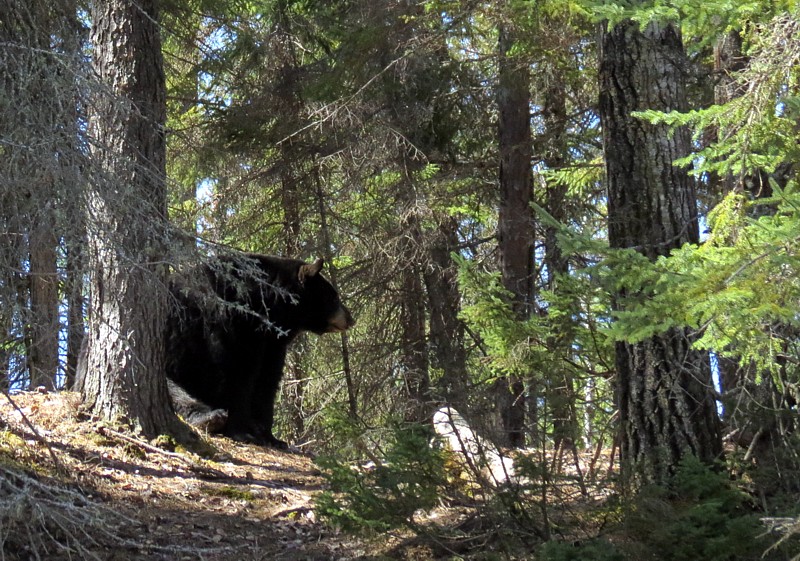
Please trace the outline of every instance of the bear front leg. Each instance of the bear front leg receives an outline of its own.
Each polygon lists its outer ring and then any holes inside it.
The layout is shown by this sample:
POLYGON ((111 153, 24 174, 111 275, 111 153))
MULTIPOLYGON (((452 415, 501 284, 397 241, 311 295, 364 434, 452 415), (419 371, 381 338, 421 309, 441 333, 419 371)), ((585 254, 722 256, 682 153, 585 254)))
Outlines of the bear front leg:
POLYGON ((264 360, 264 366, 256 384, 256 390, 252 395, 252 402, 250 408, 252 412, 252 426, 262 445, 286 451, 289 447, 288 443, 277 438, 273 435, 274 413, 274 406, 283 373, 285 350, 279 350, 269 354, 270 360, 264 360))
POLYGON ((241 442, 257 444, 261 444, 261 439, 252 421, 253 413, 252 406, 253 402, 252 397, 257 388, 257 376, 260 369, 261 360, 258 352, 250 351, 249 356, 247 351, 243 346, 240 350, 229 357, 225 369, 228 373, 225 390, 225 402, 228 408, 228 418, 223 434, 231 439, 241 442))
POLYGON ((289 450, 289 444, 275 437, 272 432, 274 417, 274 402, 277 392, 277 386, 268 398, 267 397, 263 403, 262 419, 258 423, 256 430, 262 445, 282 450, 289 450))

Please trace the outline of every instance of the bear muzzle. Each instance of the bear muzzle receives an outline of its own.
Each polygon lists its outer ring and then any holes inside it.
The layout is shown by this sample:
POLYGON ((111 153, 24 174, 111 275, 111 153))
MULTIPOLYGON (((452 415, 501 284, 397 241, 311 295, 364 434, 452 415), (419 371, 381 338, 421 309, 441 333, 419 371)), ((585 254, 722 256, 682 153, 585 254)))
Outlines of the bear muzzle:
POLYGON ((327 332, 344 332, 355 324, 355 322, 350 313, 344 306, 340 306, 329 319, 327 332))

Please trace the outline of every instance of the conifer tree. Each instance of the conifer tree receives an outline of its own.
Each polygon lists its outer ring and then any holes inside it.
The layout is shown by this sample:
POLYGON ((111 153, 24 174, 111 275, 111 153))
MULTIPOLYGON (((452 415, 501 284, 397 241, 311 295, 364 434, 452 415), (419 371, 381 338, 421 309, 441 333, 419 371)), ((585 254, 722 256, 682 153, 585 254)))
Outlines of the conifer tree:
MULTIPOLYGON (((603 31, 600 59, 600 105, 608 187, 608 228, 611 247, 634 250, 653 260, 686 243, 697 243, 699 238, 696 191, 693 178, 673 163, 691 152, 689 131, 684 128, 673 131, 664 125, 653 125, 636 118, 634 111, 687 109, 685 82, 686 57, 678 28, 672 22, 652 21, 641 28, 638 22, 624 20, 603 31)), ((721 436, 715 405, 708 353, 692 349, 695 336, 690 329, 674 328, 637 343, 621 341, 616 344, 617 401, 620 413, 622 458, 629 475, 644 482, 665 482, 685 456, 693 455, 708 463, 717 459, 721 452, 721 436)), ((636 295, 623 292, 617 297, 617 307, 625 307, 626 297, 633 301, 636 295)))
POLYGON ((167 224, 165 176, 165 89, 157 1, 112 0, 93 4, 92 21, 93 65, 106 90, 98 92, 90 122, 93 154, 99 165, 91 182, 88 218, 88 263, 91 273, 91 312, 82 394, 89 410, 100 418, 127 422, 148 438, 169 432, 184 440, 190 433, 174 414, 168 398, 165 374, 165 336, 167 305, 165 256, 167 224))

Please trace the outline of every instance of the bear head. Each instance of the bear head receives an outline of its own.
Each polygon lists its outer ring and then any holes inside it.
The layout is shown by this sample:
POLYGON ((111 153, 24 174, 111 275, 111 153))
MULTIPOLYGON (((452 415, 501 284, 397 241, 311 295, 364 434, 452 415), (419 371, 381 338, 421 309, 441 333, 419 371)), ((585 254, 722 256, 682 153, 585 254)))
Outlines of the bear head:
POLYGON ((342 303, 338 292, 328 280, 321 273, 324 263, 320 258, 310 264, 300 260, 254 254, 249 254, 247 258, 256 262, 262 275, 261 282, 251 285, 250 306, 262 313, 280 330, 290 333, 309 331, 319 335, 332 332, 342 332, 352 327, 355 323, 350 312, 342 303), (264 291, 264 283, 270 286, 264 291))
POLYGON ((354 321, 348 309, 342 304, 339 294, 331 284, 321 273, 324 262, 321 258, 312 263, 303 263, 299 268, 297 274, 297 282, 300 287, 298 295, 298 312, 304 322, 300 329, 310 331, 317 334, 345 331, 354 325, 354 321))

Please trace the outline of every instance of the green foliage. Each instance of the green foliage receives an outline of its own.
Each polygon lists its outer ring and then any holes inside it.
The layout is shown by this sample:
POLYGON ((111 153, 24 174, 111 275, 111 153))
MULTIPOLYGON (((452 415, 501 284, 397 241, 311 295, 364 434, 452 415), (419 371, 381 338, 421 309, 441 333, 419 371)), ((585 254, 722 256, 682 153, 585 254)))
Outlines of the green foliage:
POLYGON ((552 185, 563 185, 567 187, 569 194, 583 198, 589 195, 604 178, 604 165, 601 158, 597 157, 591 161, 584 164, 572 167, 565 167, 555 170, 547 170, 543 174, 548 183, 552 185))
POLYGON ((633 250, 611 252, 604 263, 602 274, 610 291, 619 293, 616 321, 610 329, 611 337, 635 342, 673 327, 686 326, 701 330, 696 346, 737 358, 744 364, 754 361, 760 368, 770 370, 778 368, 778 355, 783 341, 775 337, 770 327, 777 322, 797 325, 796 306, 800 293, 800 199, 793 182, 783 192, 775 184, 776 197, 757 200, 759 204, 777 206, 774 214, 756 219, 748 218, 748 209, 752 204, 739 195, 731 194, 709 215, 710 237, 702 246, 687 245, 653 263, 633 250))
POLYGON ((727 22, 727 25, 718 23, 716 32, 710 37, 732 30, 742 33, 748 63, 745 69, 730 76, 741 95, 735 95, 725 104, 716 104, 683 113, 675 111, 664 113, 650 110, 638 112, 633 115, 653 124, 664 124, 672 127, 687 126, 691 128, 700 149, 677 162, 699 176, 711 173, 724 177, 728 174, 737 177, 764 172, 773 172, 784 162, 797 160, 800 155, 796 129, 798 106, 795 86, 798 81, 797 67, 800 62, 800 43, 798 35, 797 5, 792 2, 764 4, 760 2, 714 2, 709 4, 712 15, 703 20, 704 9, 691 2, 679 3, 681 8, 691 7, 687 14, 700 32, 705 21, 727 22), (711 143, 700 141, 710 131, 715 131, 717 140, 711 143), (742 31, 743 21, 748 21, 749 34, 742 31))
POLYGON ((544 561, 618 561, 646 559, 654 561, 737 561, 760 559, 770 545, 758 517, 753 511, 749 497, 734 486, 724 470, 716 471, 693 457, 686 457, 668 485, 645 487, 632 502, 623 520, 622 534, 612 531, 616 538, 613 542, 601 537, 578 543, 546 542, 538 551, 544 561))
POLYGON ((675 561, 729 561, 743 559, 758 559, 770 544, 763 539, 763 529, 757 516, 752 513, 747 496, 733 486, 724 471, 714 471, 691 456, 682 462, 668 487, 651 487, 644 489, 636 499, 626 519, 626 529, 644 548, 639 557, 675 561))
MULTIPOLYGON (((589 21, 679 22, 702 96, 711 94, 710 47, 727 31, 740 30, 749 69, 733 77, 743 95, 720 107, 704 96, 691 113, 637 113, 642 122, 693 129, 698 151, 679 163, 698 175, 709 205, 721 198, 704 179, 773 171, 800 159, 796 128, 798 123, 796 5, 789 2, 664 0, 606 2, 586 0, 468 4, 446 0, 380 8, 367 2, 265 1, 221 5, 198 0, 164 30, 186 27, 186 37, 170 37, 167 46, 170 84, 169 163, 173 220, 192 231, 199 221, 208 240, 266 252, 305 252, 301 257, 332 254, 345 299, 360 322, 347 337, 358 419, 351 417, 342 371, 339 338, 325 337, 298 352, 304 408, 287 403, 277 411, 288 428, 298 416, 304 440, 341 458, 368 455, 387 441, 387 420, 403 406, 404 386, 396 365, 403 350, 403 307, 409 295, 398 281, 412 263, 427 275, 441 269, 430 254, 442 244, 459 255, 467 369, 465 406, 479 411, 483 398, 493 414, 496 406, 489 382, 509 373, 523 375, 543 428, 551 428, 556 391, 569 380, 577 419, 605 428, 613 411, 614 340, 637 341, 675 326, 698 328, 697 345, 776 372, 787 345, 772 326, 797 326, 799 202, 792 182, 769 199, 751 201, 741 194, 727 196, 706 219, 711 233, 702 245, 684 247, 653 263, 634 251, 608 251, 601 138, 596 113, 595 31, 589 21), (552 217, 539 208, 536 228, 556 228, 562 253, 569 256, 569 273, 552 281, 545 270, 536 279, 535 314, 522 321, 512 313, 496 267, 497 163, 495 98, 497 29, 510 24, 517 32, 511 55, 532 69, 531 107, 543 108, 549 84, 564 85, 567 117, 561 165, 549 170, 538 158, 551 132, 537 108, 531 121, 536 149, 537 199, 544 207, 550 189, 563 188, 567 197, 552 217), (206 183, 211 199, 198 205, 193 193, 206 183), (442 241, 439 229, 452 217, 452 240, 442 241), (327 232, 322 232, 321 208, 326 212, 327 232), (587 391, 592 400, 573 399, 587 391)), ((405 492, 405 457, 362 474, 334 462, 329 470, 339 489, 325 499, 333 521, 374 531, 410 521, 415 496, 405 492)), ((608 543, 548 546, 551 558, 616 558, 608 543)), ((447 387, 451 373, 437 367, 427 370, 435 392, 447 387)), ((424 289, 412 296, 424 305, 429 330, 436 316, 424 289)), ((792 363, 787 363, 788 382, 797 383, 792 363)), ((426 444, 409 457, 420 462, 426 444)))
POLYGON ((461 316, 469 325, 479 333, 488 351, 488 356, 495 371, 507 374, 530 370, 544 351, 542 343, 547 335, 545 328, 537 315, 525 320, 518 319, 512 311, 509 303, 512 299, 511 294, 501 286, 499 273, 488 273, 480 271, 473 262, 454 256, 459 266, 459 279, 468 303, 462 309, 461 316))
POLYGON ((443 454, 429 445, 431 433, 419 427, 405 427, 396 430, 381 464, 368 469, 354 468, 334 458, 319 458, 318 463, 331 488, 317 497, 317 510, 323 518, 346 531, 362 534, 380 532, 401 526, 413 526, 413 514, 419 510, 429 510, 438 503, 441 489, 445 482, 443 454))
POLYGON ((757 0, 746 1, 730 0, 715 0, 710 2, 701 0, 648 0, 641 2, 618 1, 614 2, 587 0, 586 5, 597 21, 607 20, 611 26, 627 19, 637 22, 643 27, 653 21, 688 21, 694 26, 712 34, 714 30, 725 30, 724 22, 742 20, 760 14, 764 8, 764 3, 757 0))
POLYGON ((553 541, 546 542, 539 550, 539 554, 541 561, 625 561, 626 557, 612 544, 605 539, 599 538, 579 543, 569 543, 553 541))

